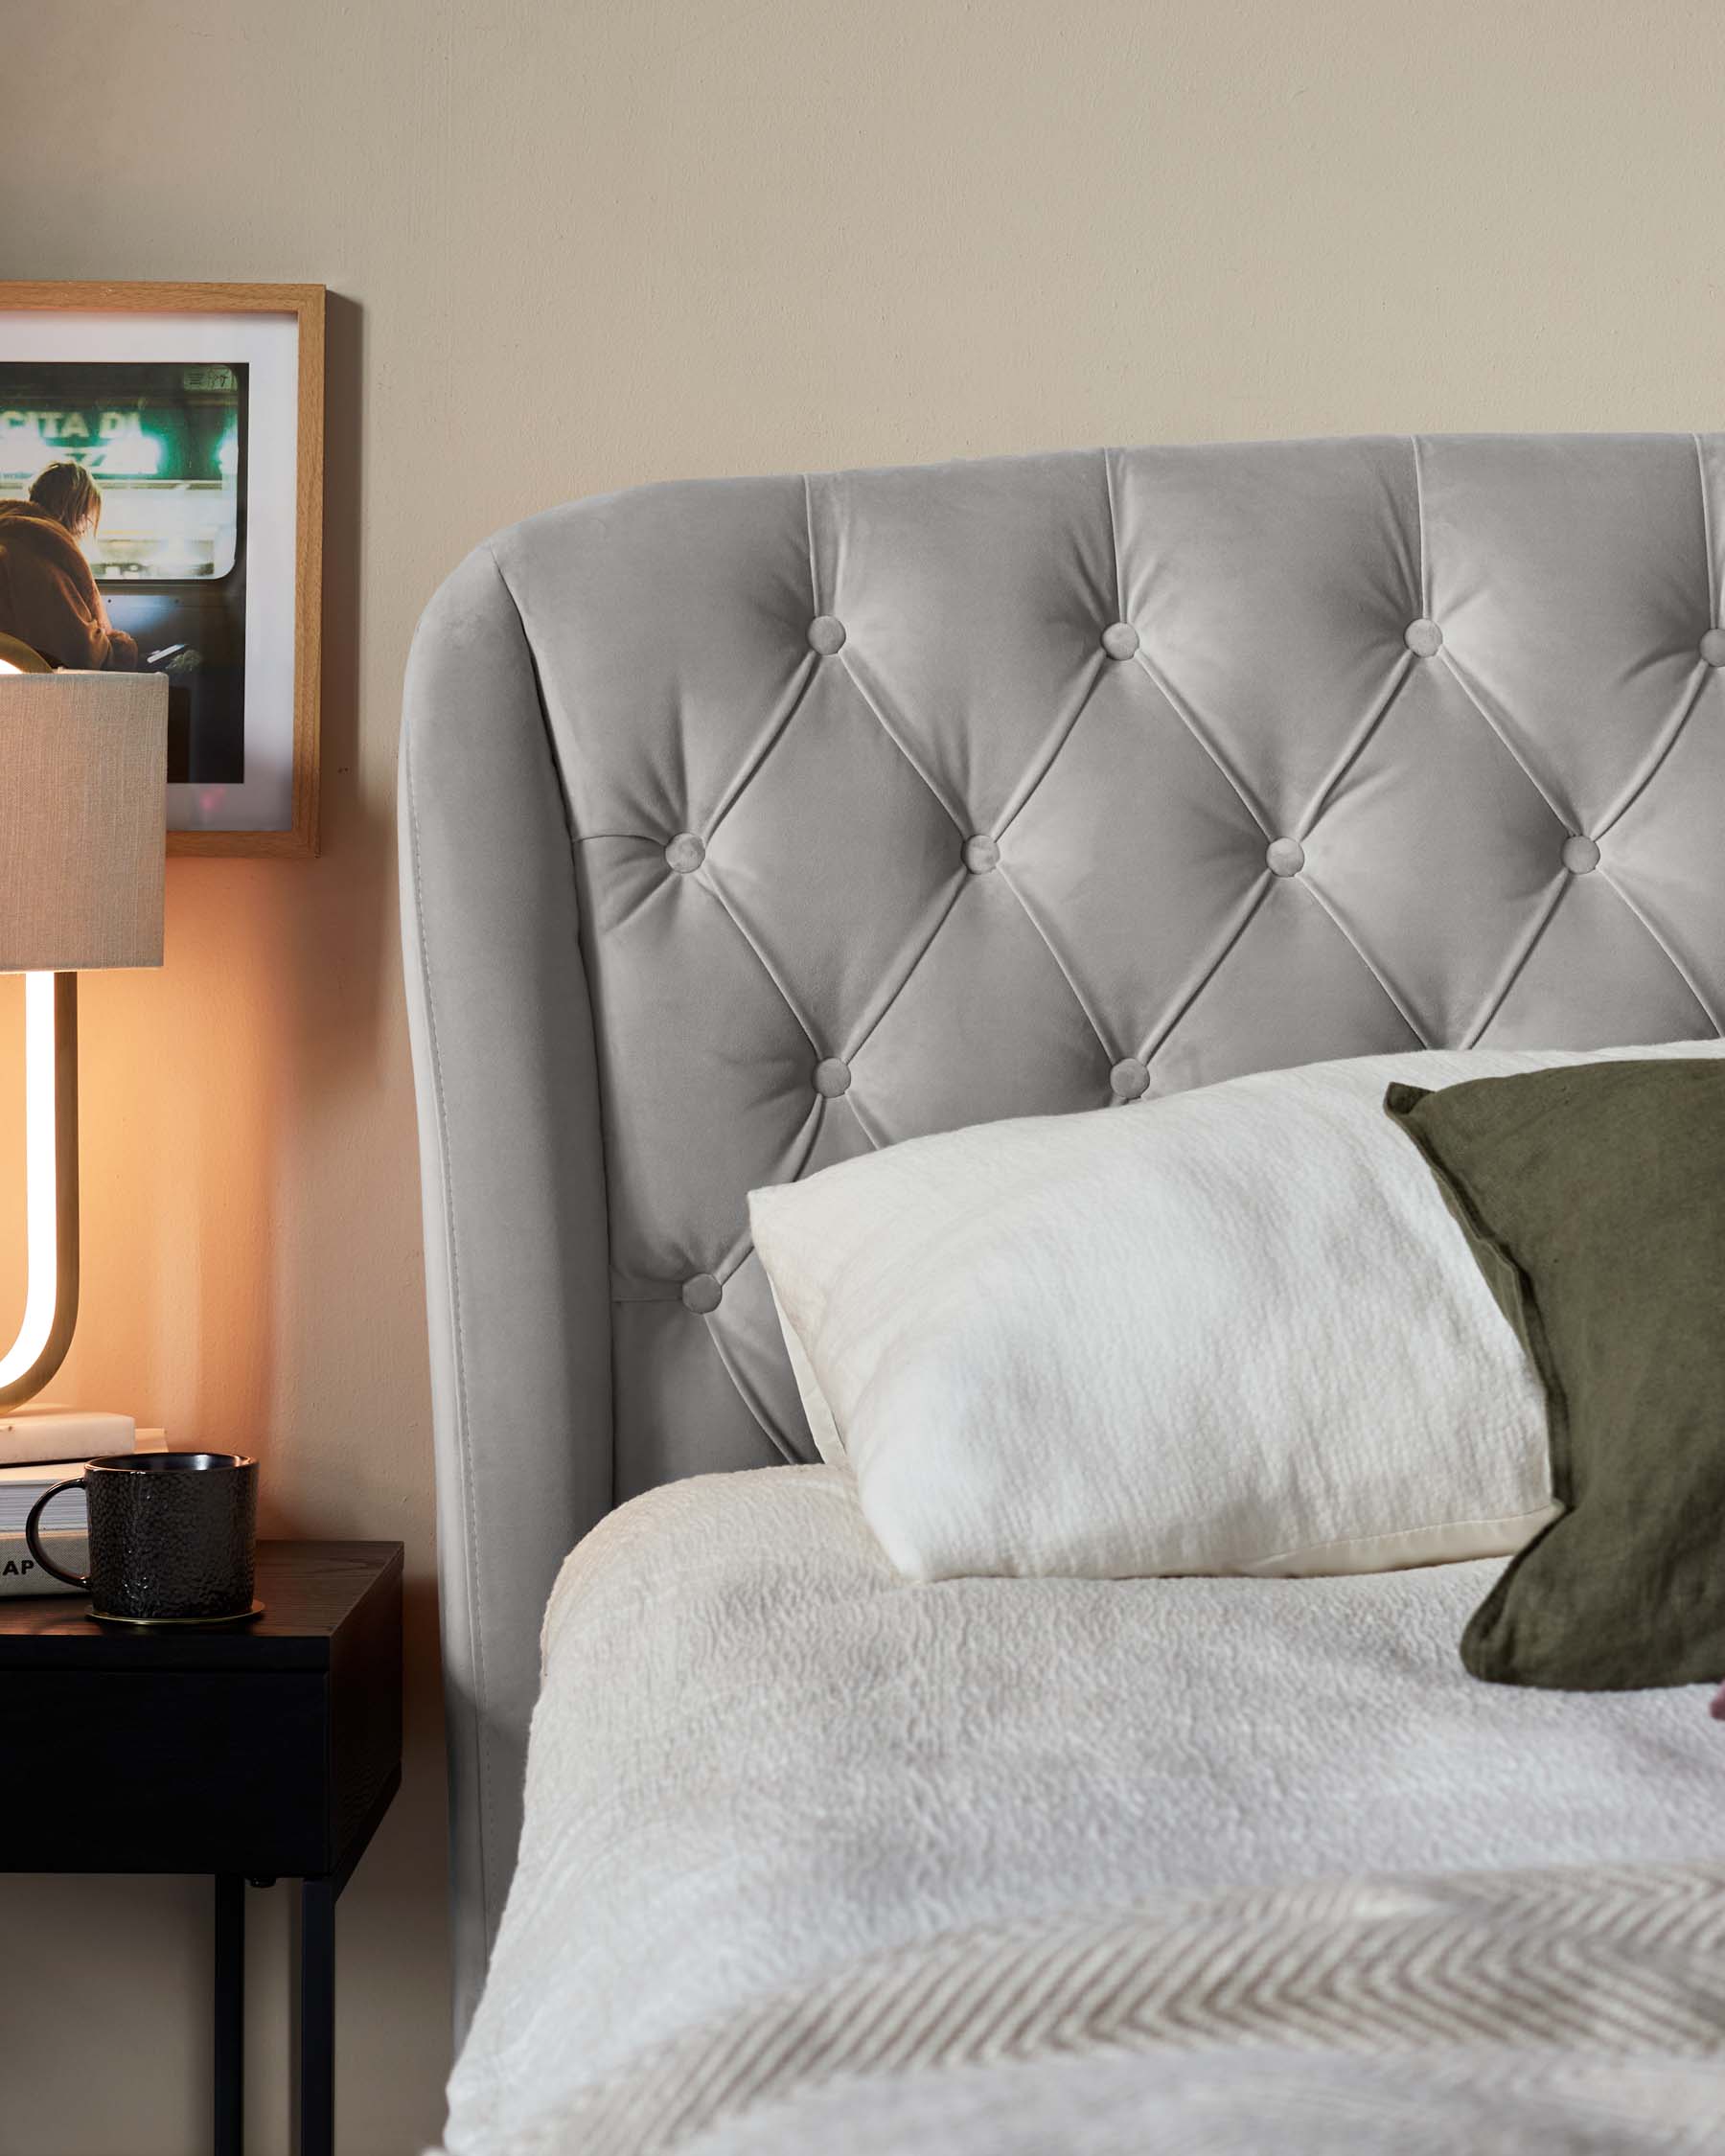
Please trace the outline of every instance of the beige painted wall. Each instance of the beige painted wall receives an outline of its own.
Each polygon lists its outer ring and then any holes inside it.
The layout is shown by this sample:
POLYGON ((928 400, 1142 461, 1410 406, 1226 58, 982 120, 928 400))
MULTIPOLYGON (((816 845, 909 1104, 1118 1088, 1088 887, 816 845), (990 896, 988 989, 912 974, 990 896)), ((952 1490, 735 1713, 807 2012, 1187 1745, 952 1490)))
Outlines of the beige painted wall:
MULTIPOLYGON (((321 279, 344 301, 332 319, 325 857, 313 865, 177 862, 171 872, 167 970, 87 985, 88 1288, 64 1397, 130 1407, 191 1439, 258 1448, 276 1530, 405 1536, 413 1592, 407 1786, 342 1907, 340 2091, 345 2156, 407 2152, 437 2128, 447 2041, 429 1464, 413 1137, 393 897, 392 790, 400 674, 414 617, 441 574, 493 527, 563 498, 644 479, 1145 439, 1412 428, 1714 426, 1725 421, 1725 300, 1714 212, 1725 194, 1725 46, 1713 2, 1176 0, 0 0, 0 276, 321 279)), ((0 1881, 0 2155, 179 2156, 203 2145, 205 1905, 184 1882, 0 1881)), ((284 2146, 281 1892, 257 1903, 253 2147, 284 2146)))

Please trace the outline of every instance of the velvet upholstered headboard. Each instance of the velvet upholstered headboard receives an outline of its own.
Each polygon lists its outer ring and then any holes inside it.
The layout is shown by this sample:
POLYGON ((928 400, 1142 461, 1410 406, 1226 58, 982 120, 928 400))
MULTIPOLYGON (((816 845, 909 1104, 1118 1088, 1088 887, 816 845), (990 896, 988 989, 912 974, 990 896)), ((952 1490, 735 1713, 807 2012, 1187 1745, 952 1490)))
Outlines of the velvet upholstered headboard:
POLYGON ((810 1446, 747 1226, 745 1192, 916 1133, 1008 1114, 1103 1108, 1261 1067, 1429 1044, 1595 1044, 1717 1034, 1725 1018, 1724 436, 1366 439, 1058 454, 933 468, 659 486, 550 511, 479 547, 430 604, 408 668, 402 800, 404 914, 422 1140, 454 1822, 459 2021, 470 2011, 514 1860, 540 1610, 562 1556, 611 1503, 671 1477, 809 1456, 810 1446))

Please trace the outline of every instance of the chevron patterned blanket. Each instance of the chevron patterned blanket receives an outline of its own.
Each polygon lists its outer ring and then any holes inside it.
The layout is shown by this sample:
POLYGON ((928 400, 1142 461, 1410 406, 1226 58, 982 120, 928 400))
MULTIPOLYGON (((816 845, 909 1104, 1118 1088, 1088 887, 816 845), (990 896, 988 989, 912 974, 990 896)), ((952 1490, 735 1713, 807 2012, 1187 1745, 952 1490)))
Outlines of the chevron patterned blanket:
POLYGON ((511 2140, 507 2156, 908 2156, 1236 2152, 1696 2150, 1725 2149, 1725 1867, 1638 1865, 1336 1882, 1182 1899, 1157 1908, 968 1930, 861 1961, 808 1987, 721 2015, 652 2048, 511 2140))

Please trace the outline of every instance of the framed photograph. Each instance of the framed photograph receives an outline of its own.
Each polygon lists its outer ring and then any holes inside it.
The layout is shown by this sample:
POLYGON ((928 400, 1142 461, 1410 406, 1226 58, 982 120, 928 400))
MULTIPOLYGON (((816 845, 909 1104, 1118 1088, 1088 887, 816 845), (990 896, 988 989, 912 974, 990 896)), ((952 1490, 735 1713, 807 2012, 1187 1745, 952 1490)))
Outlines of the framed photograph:
POLYGON ((170 680, 169 809, 171 853, 312 855, 317 839, 325 291, 320 285, 0 283, 0 632, 55 667, 160 670, 170 680))

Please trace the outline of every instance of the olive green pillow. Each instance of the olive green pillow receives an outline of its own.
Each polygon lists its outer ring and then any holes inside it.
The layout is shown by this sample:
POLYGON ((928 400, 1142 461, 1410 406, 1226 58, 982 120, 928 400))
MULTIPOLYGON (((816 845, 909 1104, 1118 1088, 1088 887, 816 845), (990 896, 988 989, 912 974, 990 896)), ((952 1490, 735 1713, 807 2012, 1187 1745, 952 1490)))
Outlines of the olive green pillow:
POLYGON ((1437 1092, 1392 1085, 1385 1107, 1431 1165, 1493 1292, 1527 1348, 1546 1387, 1554 1496, 1567 1509, 1512 1561, 1467 1627, 1460 1651, 1470 1672, 1495 1682, 1591 1690, 1663 1686, 1725 1678, 1725 1060, 1601 1062, 1464 1083, 1437 1092))

